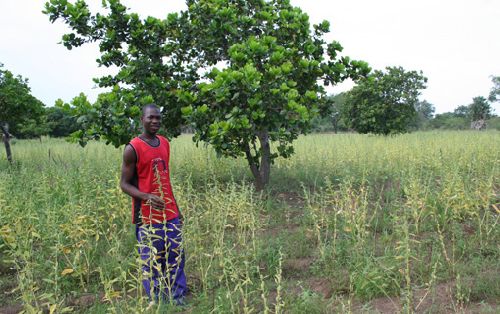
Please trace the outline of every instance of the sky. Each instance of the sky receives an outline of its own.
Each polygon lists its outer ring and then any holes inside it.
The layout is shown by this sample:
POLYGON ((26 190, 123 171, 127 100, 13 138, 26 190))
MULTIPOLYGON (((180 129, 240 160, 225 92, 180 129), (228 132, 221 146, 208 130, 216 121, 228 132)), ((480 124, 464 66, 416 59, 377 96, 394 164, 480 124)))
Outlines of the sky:
MULTIPOLYGON (((401 66, 407 70, 421 70, 428 79, 427 86, 420 98, 434 104, 437 113, 453 111, 457 106, 470 104, 473 97, 482 96, 487 97, 492 86, 491 75, 500 76, 500 0, 291 0, 293 4, 309 14, 311 23, 318 23, 327 19, 330 23, 330 33, 326 35, 326 40, 337 40, 344 48, 344 54, 354 59, 367 61, 373 69, 383 70, 388 66, 401 66)), ((60 44, 62 35, 70 31, 61 21, 51 24, 47 16, 42 13, 45 1, 35 0, 0 0, 0 62, 7 69, 28 79, 33 95, 50 107, 59 98, 67 102, 83 91, 92 101, 104 90, 96 88, 92 78, 108 74, 110 70, 98 67, 95 60, 100 54, 96 44, 85 45, 70 51, 60 44)), ((163 18, 169 13, 185 9, 185 0, 121 0, 126 6, 143 17, 152 16, 163 18)), ((354 84, 348 81, 328 91, 335 94, 350 89, 354 84)), ((93 11, 100 9, 101 0, 86 0, 93 11)), ((500 104, 493 104, 494 111, 500 115, 500 104)))

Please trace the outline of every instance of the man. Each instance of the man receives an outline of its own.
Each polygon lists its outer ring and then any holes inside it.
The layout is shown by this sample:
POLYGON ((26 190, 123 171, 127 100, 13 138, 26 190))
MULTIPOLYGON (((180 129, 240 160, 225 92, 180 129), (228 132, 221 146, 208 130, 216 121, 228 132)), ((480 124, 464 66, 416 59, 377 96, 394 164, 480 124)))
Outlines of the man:
POLYGON ((178 304, 182 304, 187 291, 186 278, 184 271, 184 256, 181 244, 182 240, 180 214, 171 188, 169 169, 170 145, 167 139, 156 134, 161 126, 161 113, 157 105, 151 104, 143 107, 141 121, 143 128, 143 133, 132 140, 126 146, 124 151, 120 186, 122 190, 132 197, 132 220, 136 227, 136 235, 139 245, 139 251, 143 264, 143 285, 146 293, 152 302, 164 298, 178 304))

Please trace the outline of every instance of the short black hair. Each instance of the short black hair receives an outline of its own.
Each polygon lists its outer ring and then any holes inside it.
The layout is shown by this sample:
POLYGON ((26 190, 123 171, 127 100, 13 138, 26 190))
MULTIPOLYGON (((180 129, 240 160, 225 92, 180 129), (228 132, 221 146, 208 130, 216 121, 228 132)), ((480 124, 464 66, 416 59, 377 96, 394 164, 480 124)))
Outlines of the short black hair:
POLYGON ((144 105, 142 108, 142 116, 144 116, 147 109, 155 109, 159 111, 160 111, 160 109, 156 104, 152 103, 150 104, 144 105))

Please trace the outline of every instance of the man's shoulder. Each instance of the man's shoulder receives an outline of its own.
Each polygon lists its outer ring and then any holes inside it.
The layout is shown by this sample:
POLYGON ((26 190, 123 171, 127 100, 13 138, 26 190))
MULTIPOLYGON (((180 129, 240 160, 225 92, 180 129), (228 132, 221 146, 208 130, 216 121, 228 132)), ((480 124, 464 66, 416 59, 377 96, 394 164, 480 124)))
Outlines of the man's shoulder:
POLYGON ((125 146, 125 150, 131 150, 135 156, 138 156, 139 153, 142 149, 142 140, 137 136, 130 140, 125 146))
POLYGON ((160 135, 157 135, 157 136, 160 140, 161 141, 166 143, 169 144, 169 140, 165 137, 160 135))
POLYGON ((140 140, 139 136, 137 136, 133 138, 127 143, 127 145, 132 144, 135 142, 140 141, 140 140))

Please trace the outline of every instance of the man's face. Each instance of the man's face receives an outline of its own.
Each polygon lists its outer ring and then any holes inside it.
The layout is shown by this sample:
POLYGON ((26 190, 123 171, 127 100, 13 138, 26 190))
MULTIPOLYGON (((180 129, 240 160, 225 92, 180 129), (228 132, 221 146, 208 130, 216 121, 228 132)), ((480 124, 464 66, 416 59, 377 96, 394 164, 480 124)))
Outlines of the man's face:
POLYGON ((141 120, 144 130, 148 133, 152 134, 156 134, 159 129, 161 125, 161 114, 158 108, 150 107, 150 108, 146 108, 145 112, 141 118, 141 120))

